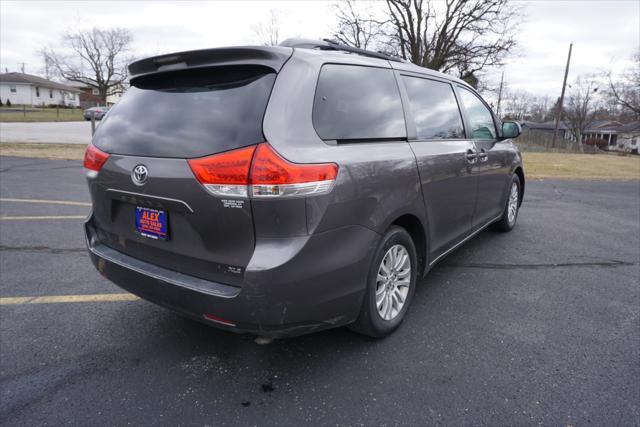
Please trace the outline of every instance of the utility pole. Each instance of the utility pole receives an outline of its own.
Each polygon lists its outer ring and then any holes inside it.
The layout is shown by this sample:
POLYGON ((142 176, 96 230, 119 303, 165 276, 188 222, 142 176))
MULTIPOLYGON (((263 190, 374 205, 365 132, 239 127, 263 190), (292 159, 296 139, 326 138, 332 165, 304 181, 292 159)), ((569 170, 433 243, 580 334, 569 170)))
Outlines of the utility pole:
POLYGON ((25 65, 27 65, 23 62, 18 64, 22 65, 21 66, 21 71, 24 75, 25 71, 25 65))
POLYGON ((569 49, 567 61, 565 70, 564 77, 561 94, 556 115, 556 119, 555 128, 552 141, 552 148, 555 148, 558 131, 563 109, 563 104, 568 73, 572 51, 572 47, 573 43, 571 43, 569 49))
POLYGON ((496 113, 499 119, 501 120, 501 110, 500 112, 502 97, 503 90, 504 76, 504 71, 502 71, 500 84, 499 89, 497 104, 497 109, 496 113))

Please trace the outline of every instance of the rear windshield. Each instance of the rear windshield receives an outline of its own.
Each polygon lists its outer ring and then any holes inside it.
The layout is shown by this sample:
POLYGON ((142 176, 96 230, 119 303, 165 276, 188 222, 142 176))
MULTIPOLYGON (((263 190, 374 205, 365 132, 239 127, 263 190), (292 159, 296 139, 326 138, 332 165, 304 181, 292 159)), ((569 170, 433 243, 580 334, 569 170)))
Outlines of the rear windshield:
POLYGON ((108 153, 154 157, 173 157, 194 158, 258 143, 264 140, 262 129, 263 117, 276 74, 269 68, 257 66, 223 67, 176 71, 140 77, 132 81, 132 85, 123 97, 109 113, 97 129, 93 142, 98 148, 108 153))
POLYGON ((392 69, 387 69, 348 65, 327 64, 322 67, 316 89, 313 112, 313 124, 318 135, 324 140, 365 140, 406 138, 406 130, 400 95, 392 69))

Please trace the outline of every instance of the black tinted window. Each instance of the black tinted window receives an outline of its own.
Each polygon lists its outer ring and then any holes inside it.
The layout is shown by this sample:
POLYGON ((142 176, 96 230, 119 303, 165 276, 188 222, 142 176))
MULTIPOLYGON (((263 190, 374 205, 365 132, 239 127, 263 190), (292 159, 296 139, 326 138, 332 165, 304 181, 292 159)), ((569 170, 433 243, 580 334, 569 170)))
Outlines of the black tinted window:
POLYGON ((418 139, 455 139, 464 138, 464 130, 461 115, 451 86, 447 83, 415 77, 402 76, 406 88, 417 131, 418 139))
POLYGON ((481 139, 490 140, 496 138, 496 132, 495 125, 493 121, 493 117, 490 111, 482 101, 473 93, 463 88, 460 88, 459 92, 470 122, 474 139, 481 139))
POLYGON ((358 66, 329 64, 322 67, 320 74, 315 96, 313 114, 313 124, 319 136, 325 140, 394 138, 407 137, 401 101, 394 75, 393 70, 358 66))
POLYGON ((264 138, 262 132, 262 120, 275 78, 275 73, 263 67, 223 67, 161 73, 134 79, 131 87, 98 127, 93 142, 99 148, 107 152, 120 154, 156 157, 199 157, 261 142, 264 138))

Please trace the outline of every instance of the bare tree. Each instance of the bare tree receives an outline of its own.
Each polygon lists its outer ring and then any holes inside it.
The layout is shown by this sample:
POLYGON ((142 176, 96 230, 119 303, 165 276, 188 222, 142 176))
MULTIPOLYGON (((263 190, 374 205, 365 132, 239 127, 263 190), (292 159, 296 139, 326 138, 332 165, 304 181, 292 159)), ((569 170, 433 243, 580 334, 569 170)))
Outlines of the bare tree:
POLYGON ((504 57, 516 44, 514 36, 521 10, 507 0, 386 0, 386 11, 382 11, 380 17, 374 17, 374 13, 358 6, 356 0, 349 0, 335 5, 339 25, 333 36, 342 42, 353 46, 379 50, 398 55, 418 65, 444 72, 455 71, 470 84, 478 86, 478 73, 487 67, 501 64, 504 57))
POLYGON ((53 68, 54 72, 64 79, 85 84, 98 90, 101 101, 105 104, 107 95, 121 86, 128 76, 126 67, 130 59, 127 55, 132 39, 130 31, 122 28, 102 29, 94 28, 87 31, 68 32, 63 37, 63 47, 70 51, 71 55, 64 53, 64 51, 51 48, 45 48, 41 51, 45 59, 45 64, 53 68))
POLYGON ((54 69, 54 65, 48 52, 45 47, 37 52, 40 57, 41 55, 44 65, 44 67, 39 71, 44 75, 47 80, 51 79, 53 74, 54 69))
POLYGON ((504 105, 503 116, 509 119, 521 121, 526 120, 537 122, 543 122, 552 119, 552 111, 549 105, 549 96, 537 96, 529 92, 521 90, 506 91, 504 98, 504 105))
POLYGON ((640 50, 638 50, 633 57, 634 63, 632 67, 624 72, 619 80, 614 81, 611 73, 608 74, 609 90, 609 94, 613 102, 634 113, 636 117, 640 116, 640 50))
POLYGON ((346 0, 335 3, 333 7, 337 22, 336 28, 333 34, 333 38, 342 43, 362 49, 370 49, 377 50, 385 48, 381 44, 386 42, 387 37, 385 31, 386 22, 376 17, 369 3, 365 4, 361 1, 353 0, 346 0))
POLYGON ((267 46, 275 46, 279 44, 280 20, 280 12, 276 9, 270 9, 266 20, 255 25, 254 25, 253 29, 255 36, 261 41, 259 42, 267 46))
POLYGON ((394 28, 394 36, 397 40, 401 56, 418 65, 445 72, 457 70, 461 77, 471 81, 477 81, 476 74, 486 67, 500 65, 504 57, 516 44, 514 36, 520 14, 519 10, 506 0, 448 0, 441 2, 430 0, 387 0, 391 23, 394 28))
POLYGON ((533 99, 529 109, 529 116, 530 120, 538 122, 544 122, 552 119, 552 112, 548 95, 533 97, 533 99))
POLYGON ((583 143, 582 139, 585 131, 593 122, 599 106, 599 100, 597 97, 598 86, 596 81, 592 78, 578 78, 574 84, 570 86, 570 92, 564 110, 565 121, 579 145, 580 151, 584 153, 583 143))

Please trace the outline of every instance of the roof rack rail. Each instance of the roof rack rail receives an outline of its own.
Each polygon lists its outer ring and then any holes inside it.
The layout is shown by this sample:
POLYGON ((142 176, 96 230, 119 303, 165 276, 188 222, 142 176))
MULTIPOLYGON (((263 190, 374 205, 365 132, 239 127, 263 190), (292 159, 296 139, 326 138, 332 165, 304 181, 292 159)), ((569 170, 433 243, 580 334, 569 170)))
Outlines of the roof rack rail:
POLYGON ((398 62, 405 62, 402 58, 368 50, 358 48, 343 44, 331 39, 316 40, 299 38, 289 38, 280 43, 280 46, 297 48, 301 48, 323 50, 328 50, 343 51, 358 54, 364 56, 398 62))

